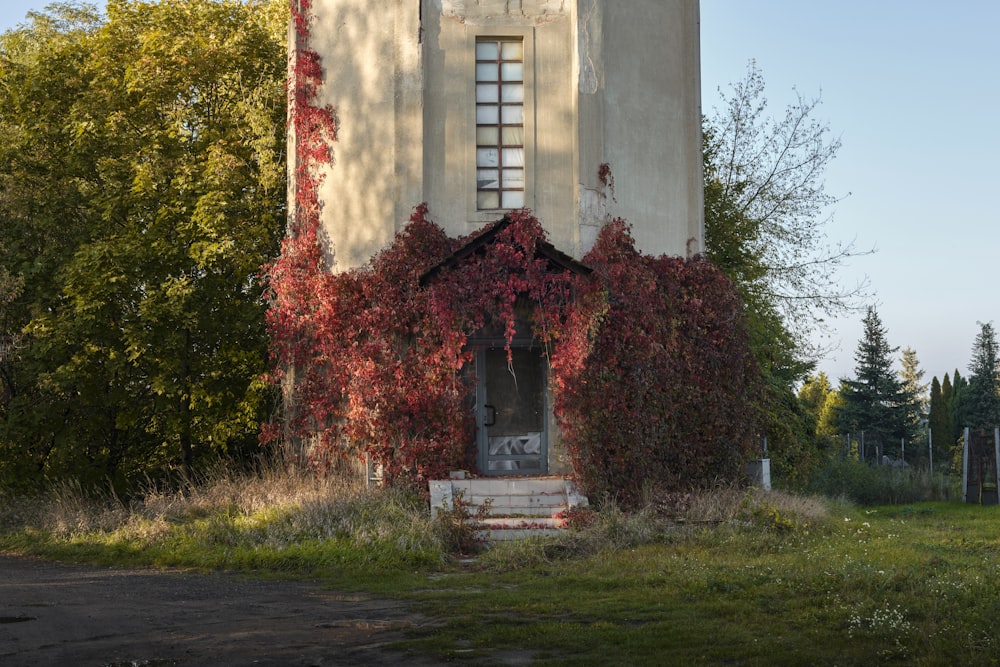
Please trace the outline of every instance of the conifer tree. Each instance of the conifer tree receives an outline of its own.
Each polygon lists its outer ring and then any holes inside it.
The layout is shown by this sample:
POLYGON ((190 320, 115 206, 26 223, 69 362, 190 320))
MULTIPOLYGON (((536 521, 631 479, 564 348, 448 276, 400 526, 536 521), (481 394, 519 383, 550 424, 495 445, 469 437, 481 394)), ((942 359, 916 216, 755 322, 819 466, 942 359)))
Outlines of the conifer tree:
POLYGON ((958 368, 953 372, 952 391, 952 398, 950 404, 950 412, 952 420, 952 442, 957 441, 962 436, 964 428, 968 425, 968 410, 967 401, 968 381, 960 375, 958 368))
POLYGON ((998 359, 998 345, 995 331, 991 323, 979 323, 981 329, 974 342, 972 358, 969 365, 970 375, 966 396, 967 426, 974 428, 984 428, 1000 426, 1000 359, 998 359))
POLYGON ((844 402, 840 422, 841 429, 864 433, 866 459, 874 456, 876 446, 884 454, 899 455, 901 440, 911 436, 907 419, 910 412, 910 400, 900 378, 893 367, 893 355, 899 350, 890 346, 887 339, 887 332, 875 308, 870 306, 863 321, 864 329, 855 354, 855 379, 845 379, 843 383, 844 402))
POLYGON ((928 384, 921 381, 926 371, 920 369, 916 351, 908 347, 902 350, 901 357, 901 371, 900 375, 908 403, 906 420, 909 431, 907 438, 922 445, 926 444, 926 436, 923 425, 928 416, 929 405, 928 384))
MULTIPOLYGON (((950 448, 951 436, 951 430, 949 410, 944 398, 941 384, 935 375, 931 383, 929 405, 929 426, 931 433, 932 445, 937 449, 943 447, 950 448)), ((945 382, 949 377, 945 375, 945 382)))
POLYGON ((942 406, 941 423, 942 429, 941 436, 942 440, 939 442, 935 439, 936 443, 945 446, 950 447, 955 438, 954 432, 955 428, 953 419, 952 406, 954 394, 951 379, 949 374, 945 372, 941 385, 941 398, 942 406))

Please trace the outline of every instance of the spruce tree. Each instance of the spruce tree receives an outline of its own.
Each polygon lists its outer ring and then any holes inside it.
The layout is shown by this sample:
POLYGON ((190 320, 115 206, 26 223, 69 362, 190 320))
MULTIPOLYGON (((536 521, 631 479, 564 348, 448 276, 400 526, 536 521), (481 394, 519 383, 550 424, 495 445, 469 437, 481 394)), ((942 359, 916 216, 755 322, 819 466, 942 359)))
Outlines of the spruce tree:
POLYGON ((969 365, 970 375, 965 402, 966 408, 967 426, 974 428, 989 428, 1000 426, 1000 359, 998 359, 998 345, 995 331, 991 323, 979 323, 981 329, 974 342, 972 358, 969 365))
POLYGON ((855 379, 845 379, 843 383, 844 402, 840 420, 841 429, 856 433, 864 432, 865 458, 874 458, 877 446, 882 453, 898 455, 901 441, 910 435, 907 420, 910 402, 902 382, 893 367, 893 356, 899 349, 889 346, 886 330, 874 307, 869 307, 863 321, 864 329, 855 354, 855 379))

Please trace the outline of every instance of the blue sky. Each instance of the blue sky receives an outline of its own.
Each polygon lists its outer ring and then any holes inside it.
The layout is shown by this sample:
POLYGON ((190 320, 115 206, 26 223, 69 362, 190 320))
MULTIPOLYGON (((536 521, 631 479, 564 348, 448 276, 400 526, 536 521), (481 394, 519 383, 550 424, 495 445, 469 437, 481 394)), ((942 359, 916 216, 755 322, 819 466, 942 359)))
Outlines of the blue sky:
MULTIPOLYGON (((1000 263, 1000 227, 997 212, 1000 93, 1000 2, 961 0, 950 4, 911 0, 803 2, 799 0, 701 0, 703 105, 707 113, 719 105, 717 90, 743 78, 749 58, 755 60, 764 76, 772 114, 780 115, 797 90, 807 98, 821 95, 823 102, 817 112, 844 144, 826 176, 827 191, 843 198, 834 208, 827 232, 830 241, 855 241, 858 248, 877 248, 875 255, 856 258, 840 273, 847 286, 867 277, 891 345, 914 348, 928 379, 958 369, 965 375, 979 321, 1000 325, 1000 282, 992 277, 1000 263)), ((853 374, 853 354, 861 334, 862 312, 831 322, 833 351, 819 365, 833 379, 853 374)), ((44 8, 46 0, 4 0, 0 6, 0 30, 22 22, 27 10, 44 8)))
MULTIPOLYGON (((957 368, 965 376, 979 321, 1000 325, 1000 281, 992 277, 1000 259, 1000 230, 995 193, 1000 192, 995 174, 1000 142, 996 121, 1000 103, 1000 2, 840 1, 835 2, 702 0, 702 87, 705 112, 720 106, 717 90, 743 78, 749 59, 754 58, 763 74, 773 115, 780 115, 796 89, 806 97, 823 97, 817 114, 842 141, 842 149, 826 175, 827 192, 846 197, 835 206, 827 232, 829 240, 854 241, 859 248, 876 247, 876 254, 854 259, 841 273, 845 285, 867 276, 891 345, 915 348, 927 381, 957 368)), ((833 379, 852 374, 863 312, 833 322, 835 351, 819 364, 833 379)))

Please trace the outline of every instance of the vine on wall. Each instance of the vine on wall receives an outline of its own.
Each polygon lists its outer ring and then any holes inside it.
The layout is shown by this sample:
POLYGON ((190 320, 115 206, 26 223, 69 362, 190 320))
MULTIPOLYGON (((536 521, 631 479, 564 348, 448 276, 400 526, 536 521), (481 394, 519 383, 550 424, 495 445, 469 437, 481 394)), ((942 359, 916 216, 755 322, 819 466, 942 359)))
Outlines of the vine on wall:
MULTIPOLYGON (((332 109, 315 105, 322 71, 316 53, 297 48, 292 65, 291 107, 295 134, 295 211, 280 257, 269 269, 274 382, 282 386, 287 402, 283 416, 266 427, 263 438, 313 439, 312 462, 366 456, 380 463, 391 483, 419 483, 457 468, 474 469, 474 379, 467 371, 474 354, 467 341, 485 327, 502 331, 509 347, 519 322, 528 322, 534 337, 546 347, 556 416, 579 482, 593 497, 612 496, 627 505, 639 503, 644 486, 663 491, 702 485, 736 474, 754 439, 758 374, 748 347, 741 305, 734 286, 706 260, 644 256, 636 250, 625 222, 608 223, 584 261, 595 270, 589 277, 556 269, 536 250, 547 238, 540 222, 527 211, 513 211, 502 225, 481 231, 495 234, 486 248, 454 262, 442 262, 474 238, 450 239, 427 216, 427 206, 418 206, 404 230, 366 267, 336 274, 327 271, 319 238, 319 189, 324 167, 332 163, 338 121, 332 109), (434 266, 434 278, 421 285, 421 278, 434 266)), ((299 44, 308 44, 310 0, 292 2, 293 24, 299 44)))
MULTIPOLYGON (((319 54, 306 47, 310 38, 312 11, 311 0, 290 0, 292 35, 295 45, 290 55, 288 102, 290 131, 294 139, 294 152, 289 156, 293 165, 294 200, 279 258, 265 270, 271 304, 266 320, 271 335, 274 369, 270 379, 287 391, 285 405, 290 414, 300 402, 296 394, 300 384, 292 380, 293 369, 310 367, 317 353, 313 348, 323 317, 324 306, 337 291, 336 281, 325 268, 322 247, 319 241, 320 210, 319 193, 326 167, 333 163, 333 147, 337 134, 337 116, 331 107, 318 105, 318 92, 323 79, 319 54)), ((273 422, 263 427, 263 441, 272 441, 292 433, 281 433, 279 422, 273 422)))
POLYGON ((588 354, 570 367, 556 366, 556 410, 561 429, 573 456, 577 478, 590 494, 614 497, 627 506, 641 503, 643 491, 671 491, 736 479, 759 431, 757 405, 761 376, 750 351, 741 302, 734 284, 705 258, 651 257, 636 251, 628 226, 618 219, 604 228, 584 262, 594 268, 594 279, 605 299, 602 310, 590 312, 593 337, 588 354))

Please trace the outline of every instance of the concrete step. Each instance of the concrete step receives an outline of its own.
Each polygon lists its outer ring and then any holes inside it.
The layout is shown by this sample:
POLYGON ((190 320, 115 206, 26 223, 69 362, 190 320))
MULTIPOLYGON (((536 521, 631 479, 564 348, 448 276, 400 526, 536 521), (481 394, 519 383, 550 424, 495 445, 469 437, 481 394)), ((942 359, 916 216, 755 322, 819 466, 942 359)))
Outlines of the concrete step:
POLYGON ((496 542, 517 540, 544 537, 554 537, 564 533, 565 529, 560 529, 551 528, 547 529, 498 529, 487 531, 482 531, 478 533, 478 538, 485 542, 496 542))
POLYGON ((492 530, 511 530, 513 529, 522 530, 561 529, 566 525, 564 519, 553 517, 509 517, 497 516, 484 519, 479 522, 483 527, 492 530))
POLYGON ((548 517, 491 517, 479 523, 484 529, 478 532, 478 537, 485 541, 506 541, 520 539, 557 536, 565 530, 565 522, 562 518, 548 517))
POLYGON ((567 510, 588 505, 587 498, 579 493, 571 480, 561 477, 517 477, 434 480, 430 482, 431 510, 435 516, 442 511, 450 511, 457 499, 470 505, 469 514, 475 514, 477 508, 489 505, 489 517, 482 522, 485 528, 480 534, 485 539, 496 541, 556 534, 565 528, 565 522, 561 517, 567 510))

